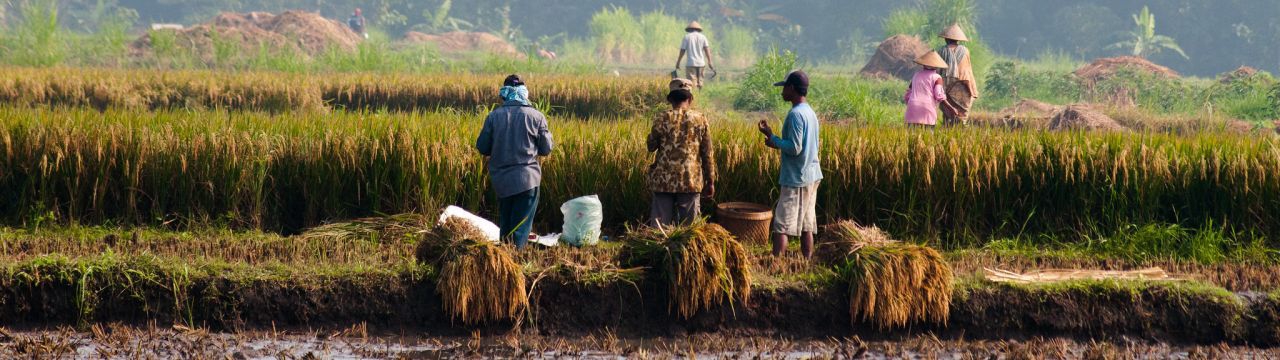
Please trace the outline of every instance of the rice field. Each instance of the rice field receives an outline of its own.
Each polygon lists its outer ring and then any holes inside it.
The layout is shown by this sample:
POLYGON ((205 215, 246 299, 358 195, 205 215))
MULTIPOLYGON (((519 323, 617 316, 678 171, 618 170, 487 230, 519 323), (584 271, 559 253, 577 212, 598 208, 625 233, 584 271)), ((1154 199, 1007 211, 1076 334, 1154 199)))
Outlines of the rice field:
MULTIPOLYGON (((433 211, 451 203, 485 214, 495 209, 482 158, 472 148, 484 114, 464 111, 375 113, 288 114, 183 110, 134 111, 111 109, 6 107, 0 111, 0 220, 12 225, 75 224, 140 224, 178 228, 220 226, 291 233, 328 222, 382 214, 433 211)), ((989 129, 967 129, 924 132, 904 128, 827 125, 823 133, 822 157, 825 176, 820 192, 819 213, 824 222, 848 219, 879 226, 899 238, 934 240, 957 247, 996 237, 1033 239, 1042 236, 1084 239, 1136 224, 1173 224, 1276 239, 1280 233, 1280 146, 1274 138, 1212 133, 1186 135, 1017 132, 989 129)), ((592 123, 557 116, 551 126, 557 145, 545 162, 540 232, 558 231, 560 203, 577 196, 598 194, 606 205, 606 227, 616 228, 642 221, 648 208, 643 179, 649 161, 643 142, 649 123, 644 118, 592 123)), ((719 201, 748 201, 769 204, 776 195, 777 155, 765 149, 750 122, 722 116, 712 121, 717 150, 719 201)))
MULTIPOLYGON (((214 109, 283 112, 325 112, 331 110, 360 110, 431 111, 442 109, 458 109, 470 111, 489 108, 498 103, 497 92, 505 75, 443 74, 424 75, 343 73, 315 75, 279 73, 205 71, 160 71, 76 68, 51 68, 45 69, 0 67, 0 103, 13 106, 36 105, 105 108, 156 109, 214 109)), ((531 91, 531 99, 544 112, 582 117, 600 117, 611 118, 647 113, 649 105, 662 102, 662 88, 667 84, 662 78, 635 76, 620 77, 541 74, 525 75, 525 79, 531 91)))

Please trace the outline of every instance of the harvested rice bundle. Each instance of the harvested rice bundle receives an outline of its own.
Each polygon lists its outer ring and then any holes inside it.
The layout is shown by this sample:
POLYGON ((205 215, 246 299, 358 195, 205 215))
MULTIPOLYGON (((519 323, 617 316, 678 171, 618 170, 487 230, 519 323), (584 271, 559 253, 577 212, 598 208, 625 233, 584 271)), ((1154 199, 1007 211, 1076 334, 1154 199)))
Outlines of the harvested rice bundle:
POLYGON ((850 321, 872 323, 882 329, 902 327, 912 323, 929 323, 944 324, 948 321, 953 283, 952 269, 939 252, 929 247, 902 243, 891 240, 875 227, 866 228, 847 221, 830 226, 825 230, 819 253, 827 254, 823 261, 832 265, 847 282, 850 290, 850 321))
POLYGON ((338 242, 361 241, 365 240, 379 242, 394 242, 405 241, 431 227, 430 217, 421 214, 408 213, 382 217, 364 218, 345 222, 328 224, 315 227, 308 230, 300 236, 305 240, 325 240, 338 242))
POLYGON ((623 253, 623 262, 633 266, 644 266, 668 284, 669 310, 687 320, 699 311, 728 302, 732 306, 735 301, 745 303, 749 300, 751 276, 749 268, 751 261, 749 254, 741 244, 721 226, 715 224, 697 223, 689 226, 661 229, 647 229, 630 232, 623 253))
POLYGON ((418 246, 416 257, 420 263, 435 265, 439 271, 438 275, 437 292, 441 296, 444 309, 456 320, 471 324, 517 318, 528 305, 526 290, 526 280, 519 265, 506 247, 490 243, 482 232, 463 220, 451 217, 444 223, 426 234, 418 246))

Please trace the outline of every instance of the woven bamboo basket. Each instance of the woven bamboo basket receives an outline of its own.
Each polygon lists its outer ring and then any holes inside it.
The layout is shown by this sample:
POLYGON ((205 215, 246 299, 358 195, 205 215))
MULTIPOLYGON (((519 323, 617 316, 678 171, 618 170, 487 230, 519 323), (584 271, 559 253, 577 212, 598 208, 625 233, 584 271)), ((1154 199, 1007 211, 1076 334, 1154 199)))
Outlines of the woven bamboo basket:
POLYGON ((770 207, 758 204, 741 202, 732 202, 717 204, 716 222, 726 229, 740 241, 745 244, 768 244, 769 231, 773 214, 770 207))

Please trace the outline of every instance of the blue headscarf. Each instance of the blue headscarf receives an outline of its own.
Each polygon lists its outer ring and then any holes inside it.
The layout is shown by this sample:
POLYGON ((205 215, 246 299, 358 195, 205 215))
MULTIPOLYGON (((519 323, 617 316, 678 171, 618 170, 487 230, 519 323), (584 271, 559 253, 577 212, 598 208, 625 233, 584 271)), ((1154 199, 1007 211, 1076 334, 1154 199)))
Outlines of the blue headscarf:
POLYGON ((518 85, 516 86, 505 86, 500 89, 500 96, 504 102, 510 102, 515 101, 525 106, 532 106, 528 99, 529 91, 524 85, 518 85))

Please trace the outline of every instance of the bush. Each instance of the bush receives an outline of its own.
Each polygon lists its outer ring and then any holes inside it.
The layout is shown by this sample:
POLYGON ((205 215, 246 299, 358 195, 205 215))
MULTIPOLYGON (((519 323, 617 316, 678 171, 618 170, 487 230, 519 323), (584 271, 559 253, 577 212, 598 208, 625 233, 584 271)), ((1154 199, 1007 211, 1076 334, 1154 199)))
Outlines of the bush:
POLYGON ((739 110, 754 111, 763 111, 777 108, 777 89, 772 85, 782 79, 797 66, 797 55, 790 51, 779 52, 776 48, 770 50, 766 55, 762 57, 749 69, 738 90, 737 95, 734 100, 734 108, 739 110))

